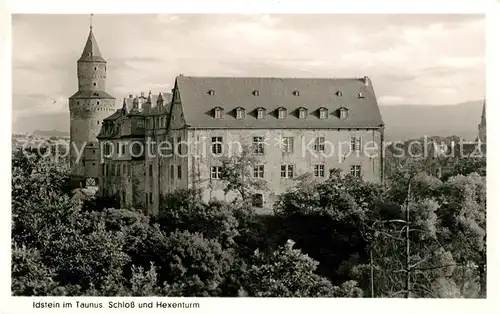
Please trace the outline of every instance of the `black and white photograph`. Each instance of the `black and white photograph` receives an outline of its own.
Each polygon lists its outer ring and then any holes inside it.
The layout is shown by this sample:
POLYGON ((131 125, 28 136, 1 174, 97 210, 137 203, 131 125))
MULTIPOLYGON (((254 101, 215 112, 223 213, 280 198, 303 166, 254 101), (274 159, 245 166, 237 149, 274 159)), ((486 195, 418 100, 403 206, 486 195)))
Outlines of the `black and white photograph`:
MULTIPOLYGON (((486 93, 486 23, 485 14, 339 14, 260 14, 109 14, 88 12, 79 14, 12 14, 11 253, 11 297, 91 297, 90 301, 73 302, 72 309, 133 308, 148 307, 147 302, 110 302, 95 297, 166 297, 207 297, 248 298, 326 298, 483 299, 487 298, 486 197, 487 114, 491 105, 486 93)), ((180 298, 172 307, 197 310, 202 303, 180 298)), ((64 305, 37 299, 32 308, 58 308, 64 305)))

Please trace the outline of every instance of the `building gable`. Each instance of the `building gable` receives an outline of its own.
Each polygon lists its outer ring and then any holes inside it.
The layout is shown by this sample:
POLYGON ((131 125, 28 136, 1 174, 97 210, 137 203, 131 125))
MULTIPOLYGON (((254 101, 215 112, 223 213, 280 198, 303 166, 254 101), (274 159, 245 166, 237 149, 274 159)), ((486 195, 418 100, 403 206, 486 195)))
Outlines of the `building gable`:
MULTIPOLYGON (((180 92, 177 82, 176 80, 172 95, 172 99, 170 112, 170 116, 168 128, 176 130, 176 129, 180 129, 186 126, 186 122, 184 113, 184 109, 180 92)), ((214 108, 207 108, 207 111, 213 112, 214 108)))

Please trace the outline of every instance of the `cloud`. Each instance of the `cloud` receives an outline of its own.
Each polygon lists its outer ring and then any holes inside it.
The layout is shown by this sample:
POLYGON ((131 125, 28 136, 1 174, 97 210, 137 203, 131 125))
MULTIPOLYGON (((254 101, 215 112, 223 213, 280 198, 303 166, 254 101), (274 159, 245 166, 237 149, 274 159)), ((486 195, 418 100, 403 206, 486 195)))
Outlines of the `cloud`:
MULTIPOLYGON (((94 15, 94 33, 104 56, 108 61, 107 90, 118 99, 131 93, 169 91, 176 75, 232 76, 357 77, 367 75, 371 77, 381 103, 403 103, 441 104, 456 103, 472 99, 480 99, 484 96, 485 52, 484 17, 479 15, 333 15, 326 14, 304 15, 257 15, 189 14, 121 15, 94 15)), ((88 15, 13 15, 13 91, 15 95, 13 112, 27 115, 26 107, 32 106, 32 113, 55 110, 68 111, 67 106, 52 106, 24 95, 46 95, 47 99, 66 99, 77 90, 76 64, 88 34, 88 15)))

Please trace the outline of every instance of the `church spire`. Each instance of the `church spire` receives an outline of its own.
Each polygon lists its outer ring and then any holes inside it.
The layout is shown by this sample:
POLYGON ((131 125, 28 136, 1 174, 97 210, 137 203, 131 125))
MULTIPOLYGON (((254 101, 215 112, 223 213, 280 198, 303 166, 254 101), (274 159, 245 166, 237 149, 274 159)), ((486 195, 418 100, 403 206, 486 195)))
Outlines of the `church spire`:
POLYGON ((77 61, 88 61, 105 62, 104 58, 102 56, 100 51, 92 29, 92 19, 93 15, 92 13, 90 19, 89 34, 87 40, 80 59, 77 61))
POLYGON ((478 138, 480 142, 486 143, 486 109, 485 111, 486 102, 484 98, 483 103, 482 112, 480 124, 478 126, 478 138))

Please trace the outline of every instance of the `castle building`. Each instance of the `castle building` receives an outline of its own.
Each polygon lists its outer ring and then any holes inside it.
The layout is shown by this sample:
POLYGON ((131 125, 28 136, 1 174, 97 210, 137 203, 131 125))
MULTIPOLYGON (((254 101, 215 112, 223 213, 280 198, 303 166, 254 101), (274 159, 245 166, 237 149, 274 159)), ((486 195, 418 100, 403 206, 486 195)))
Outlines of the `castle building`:
MULTIPOLYGON (((371 81, 368 77, 339 79, 302 78, 224 77, 199 77, 178 75, 171 93, 151 93, 125 97, 121 109, 94 113, 72 115, 72 142, 99 139, 103 158, 98 168, 81 168, 80 173, 88 176, 97 174, 100 194, 118 197, 123 207, 143 208, 148 214, 158 214, 161 196, 176 189, 201 188, 205 201, 216 199, 230 201, 239 196, 235 193, 225 193, 221 175, 223 158, 247 148, 258 161, 251 171, 254 179, 266 181, 266 188, 255 192, 252 196, 253 207, 269 209, 280 194, 296 184, 298 177, 308 174, 318 180, 327 180, 332 169, 340 169, 345 173, 375 182, 383 181, 383 153, 384 125, 371 81), (78 121, 78 130, 73 120, 78 121)), ((85 47, 83 56, 91 66, 81 68, 86 72, 82 79, 82 91, 71 98, 73 102, 86 100, 87 108, 111 108, 115 99, 104 92, 105 64, 98 53, 97 45, 91 31, 89 36, 90 48, 85 47), (91 72, 95 67, 101 76, 91 72), (95 101, 102 101, 98 107, 95 101), (92 85, 94 79, 98 85, 92 85), (86 98, 77 98, 81 94, 86 98)))
POLYGON ((78 91, 69 98, 70 124, 70 163, 73 182, 76 185, 96 186, 98 184, 100 155, 99 144, 97 139, 103 120, 115 111, 115 98, 106 92, 106 62, 102 56, 93 33, 91 25, 88 37, 81 56, 77 62, 78 91))
POLYGON ((152 137, 161 137, 167 133, 167 123, 169 116, 171 93, 161 93, 155 96, 150 93, 146 98, 143 92, 139 97, 130 95, 123 99, 122 107, 110 116, 104 119, 98 138, 103 149, 101 166, 99 176, 101 194, 109 196, 117 196, 123 206, 129 206, 137 208, 145 208, 149 199, 145 191, 151 192, 152 186, 159 186, 154 184, 152 175, 146 178, 146 156, 152 156, 148 151, 149 147, 146 139, 152 137), (151 123, 147 118, 157 118, 154 127, 147 128, 147 123, 151 123))

